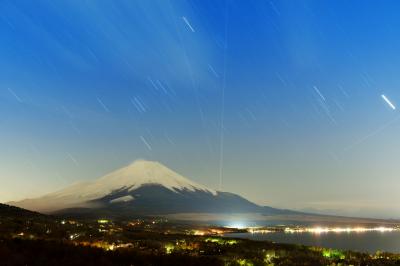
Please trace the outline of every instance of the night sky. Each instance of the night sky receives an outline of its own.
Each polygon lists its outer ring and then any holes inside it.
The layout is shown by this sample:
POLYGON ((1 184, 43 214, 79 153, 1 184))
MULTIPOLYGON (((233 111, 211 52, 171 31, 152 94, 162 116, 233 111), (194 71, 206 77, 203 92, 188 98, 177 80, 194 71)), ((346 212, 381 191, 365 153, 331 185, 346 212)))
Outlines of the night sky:
POLYGON ((160 162, 189 178, 212 188, 237 193, 258 203, 272 206, 357 216, 386 217, 400 217, 400 112, 395 108, 400 101, 400 3, 396 1, 328 1, 162 0, 90 1, 86 0, 48 1, 9 0, 0 3, 0 202, 38 196, 78 181, 94 179, 141 158, 160 162))

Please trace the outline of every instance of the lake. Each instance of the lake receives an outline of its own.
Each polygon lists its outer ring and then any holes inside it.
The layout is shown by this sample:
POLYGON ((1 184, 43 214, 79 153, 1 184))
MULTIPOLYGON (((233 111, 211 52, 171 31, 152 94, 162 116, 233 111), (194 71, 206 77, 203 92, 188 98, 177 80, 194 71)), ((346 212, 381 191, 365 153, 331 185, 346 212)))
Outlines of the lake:
POLYGON ((331 232, 318 234, 306 232, 300 233, 287 233, 283 232, 263 233, 239 233, 227 234, 226 236, 237 238, 244 238, 254 240, 265 240, 280 243, 298 244, 310 246, 317 246, 337 249, 358 251, 374 253, 378 250, 396 253, 400 253, 400 231, 382 232, 373 231, 367 232, 358 233, 354 232, 348 233, 337 233, 331 232))

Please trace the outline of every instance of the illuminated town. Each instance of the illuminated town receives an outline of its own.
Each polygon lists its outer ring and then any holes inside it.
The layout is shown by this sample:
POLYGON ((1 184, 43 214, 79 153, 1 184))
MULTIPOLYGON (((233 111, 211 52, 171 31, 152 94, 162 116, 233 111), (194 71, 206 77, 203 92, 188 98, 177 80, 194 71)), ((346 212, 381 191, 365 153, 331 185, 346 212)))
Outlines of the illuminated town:
POLYGON ((314 234, 331 233, 352 233, 375 232, 389 232, 398 231, 400 228, 398 227, 382 227, 384 226, 376 227, 301 227, 297 226, 291 227, 279 226, 281 227, 272 227, 266 228, 258 227, 254 227, 244 228, 250 233, 272 233, 276 232, 295 233, 310 233, 314 234))
MULTIPOLYGON (((260 265, 396 265, 400 262, 400 255, 378 252, 372 254, 318 247, 308 247, 296 245, 274 243, 267 241, 255 241, 229 237, 229 235, 239 233, 266 234, 280 232, 291 234, 365 233, 371 231, 375 231, 384 233, 399 230, 399 227, 317 227, 285 226, 234 228, 220 226, 187 224, 170 221, 164 218, 145 218, 122 221, 103 219, 92 220, 60 219, 40 215, 36 217, 2 217, 0 225, 0 256, 18 247, 26 249, 28 260, 30 255, 28 254, 33 245, 47 249, 46 254, 55 249, 57 254, 66 250, 72 249, 83 260, 92 253, 102 259, 101 266, 106 260, 114 259, 120 260, 121 265, 128 265, 138 261, 142 265, 151 265, 157 261, 157 265, 222 265, 226 266, 237 265, 253 266, 260 265)), ((69 265, 71 258, 58 258, 59 265, 69 265)))

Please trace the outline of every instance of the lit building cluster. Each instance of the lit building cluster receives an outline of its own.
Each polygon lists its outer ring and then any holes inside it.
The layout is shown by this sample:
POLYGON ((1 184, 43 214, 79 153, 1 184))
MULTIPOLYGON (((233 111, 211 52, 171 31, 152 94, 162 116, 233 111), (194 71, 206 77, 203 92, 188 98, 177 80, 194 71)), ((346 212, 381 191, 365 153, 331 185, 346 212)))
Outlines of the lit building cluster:
POLYGON ((292 233, 310 233, 314 234, 331 233, 353 233, 376 232, 391 232, 395 231, 400 230, 398 227, 382 227, 384 226, 378 227, 301 227, 297 226, 293 227, 281 227, 269 227, 268 228, 252 227, 246 228, 247 232, 254 234, 263 234, 279 232, 292 233))
POLYGON ((128 254, 132 252, 136 257, 139 253, 148 258, 152 256, 172 256, 181 257, 188 256, 198 259, 204 257, 210 257, 217 258, 227 266, 284 265, 295 265, 300 258, 304 265, 376 265, 369 262, 373 261, 380 262, 384 261, 392 263, 387 265, 400 265, 400 255, 387 253, 366 254, 319 247, 308 247, 251 240, 230 238, 228 233, 271 233, 278 232, 290 234, 301 233, 319 234, 328 233, 336 233, 391 232, 400 229, 399 227, 364 227, 360 226, 352 227, 309 227, 297 226, 289 227, 285 226, 251 227, 240 229, 201 225, 168 223, 160 219, 149 218, 126 221, 117 221, 105 219, 78 222, 70 220, 42 221, 26 221, 12 226, 9 235, 13 238, 18 238, 24 240, 44 239, 50 241, 55 241, 74 245, 74 248, 85 247, 85 253, 89 248, 100 249, 107 252, 100 252, 96 254, 110 254, 117 250, 124 249, 123 253, 128 254), (359 264, 366 261, 371 264, 359 264), (344 260, 348 264, 343 264, 344 260))
POLYGON ((284 232, 289 233, 301 233, 305 232, 317 234, 326 233, 353 233, 374 232, 372 231, 381 232, 390 232, 398 229, 394 228, 386 227, 375 227, 371 228, 361 227, 349 227, 343 228, 337 227, 333 228, 325 227, 316 227, 314 228, 285 228, 284 232))

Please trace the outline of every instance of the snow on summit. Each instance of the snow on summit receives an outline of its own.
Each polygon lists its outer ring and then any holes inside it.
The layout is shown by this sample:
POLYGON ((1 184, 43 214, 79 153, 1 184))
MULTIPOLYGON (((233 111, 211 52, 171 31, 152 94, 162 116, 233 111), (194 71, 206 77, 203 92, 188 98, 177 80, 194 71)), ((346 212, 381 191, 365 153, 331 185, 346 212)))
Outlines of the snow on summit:
POLYGON ((23 200, 24 201, 10 203, 10 204, 33 210, 48 211, 56 209, 67 208, 79 206, 86 206, 88 201, 99 199, 118 191, 125 190, 132 191, 145 185, 159 185, 177 193, 181 191, 202 191, 216 195, 217 192, 194 182, 184 177, 170 169, 160 163, 154 161, 138 160, 127 166, 112 172, 94 181, 84 182, 77 183, 66 188, 46 195, 40 198, 23 200))
POLYGON ((187 190, 192 191, 201 190, 215 194, 216 192, 202 185, 196 183, 182 176, 161 164, 157 162, 151 161, 139 160, 125 167, 115 171, 99 179, 84 188, 83 195, 97 198, 108 194, 118 189, 126 188, 130 191, 134 190, 146 184, 158 184, 175 192, 179 192, 179 190, 187 190))

